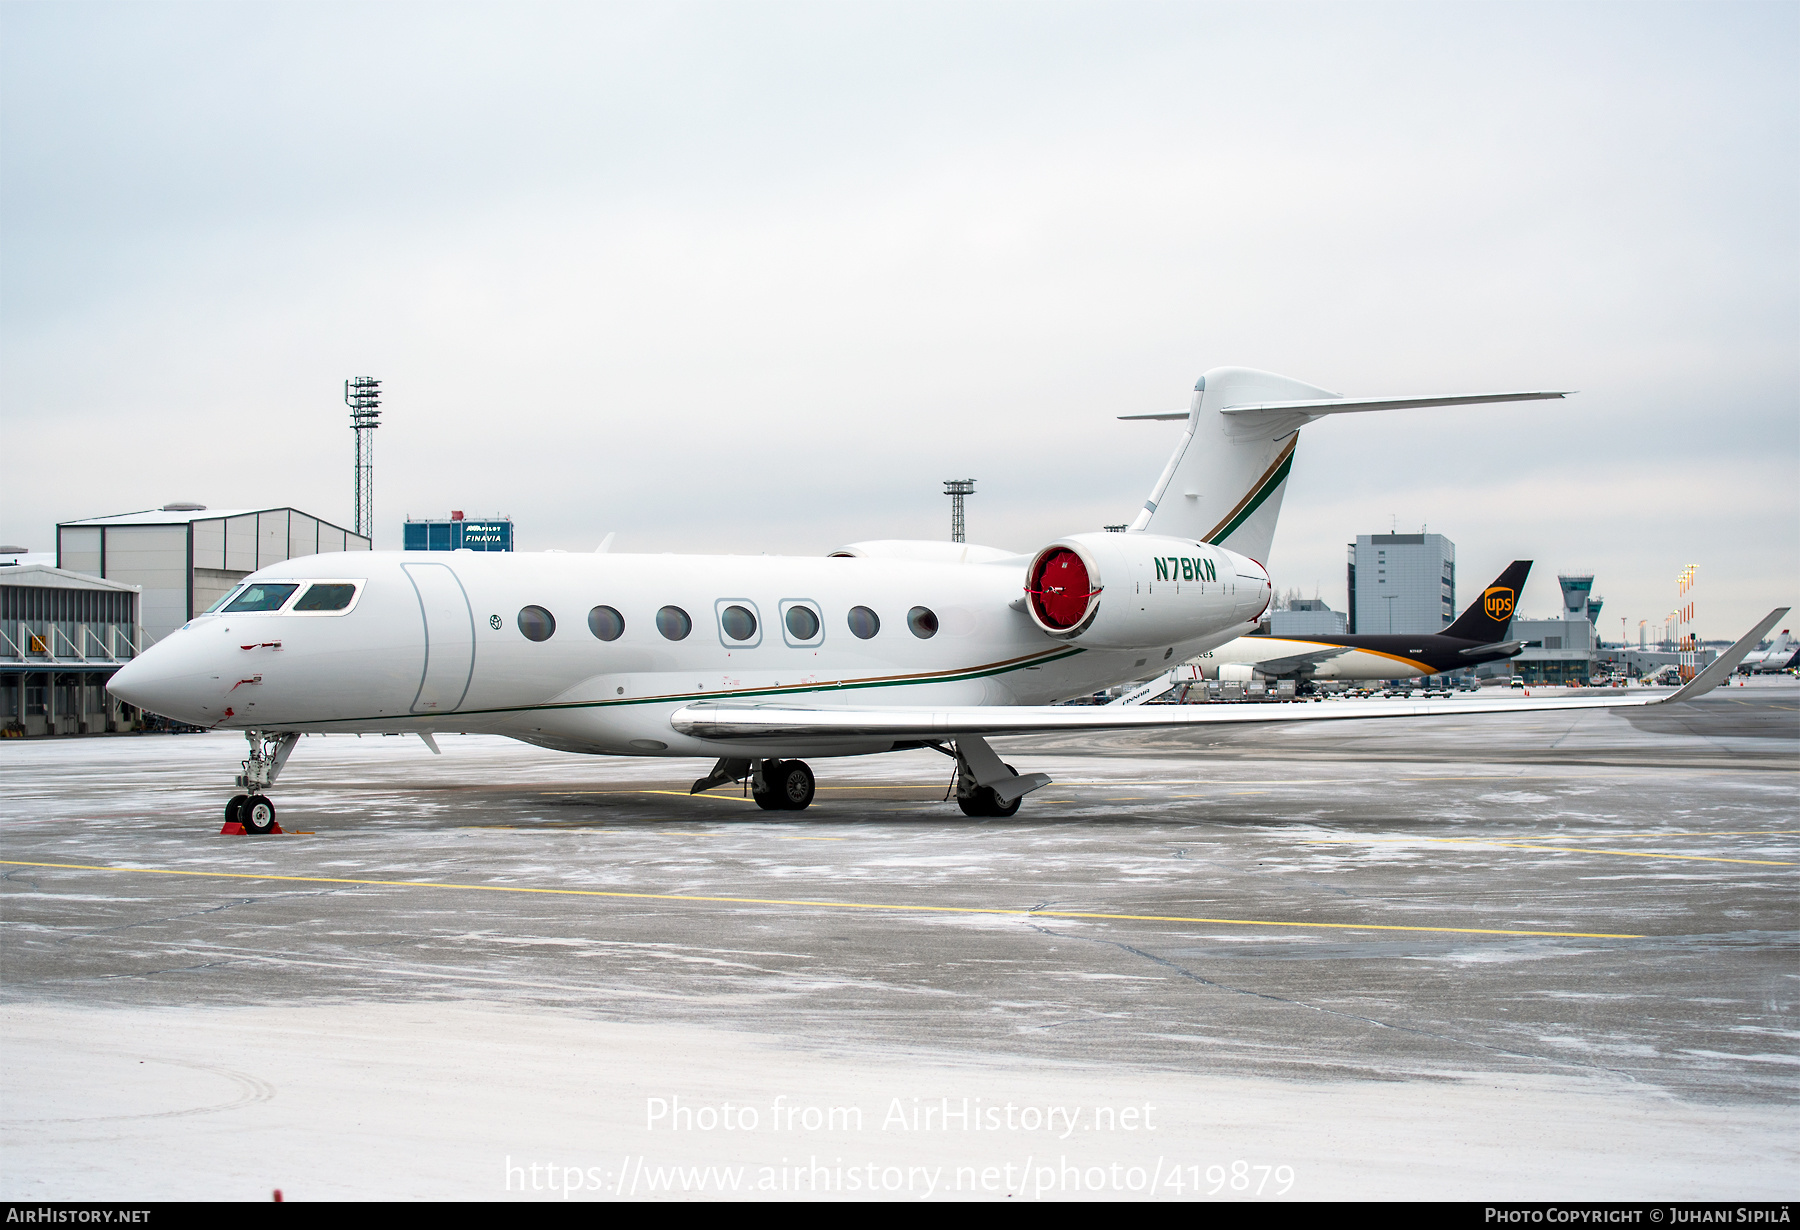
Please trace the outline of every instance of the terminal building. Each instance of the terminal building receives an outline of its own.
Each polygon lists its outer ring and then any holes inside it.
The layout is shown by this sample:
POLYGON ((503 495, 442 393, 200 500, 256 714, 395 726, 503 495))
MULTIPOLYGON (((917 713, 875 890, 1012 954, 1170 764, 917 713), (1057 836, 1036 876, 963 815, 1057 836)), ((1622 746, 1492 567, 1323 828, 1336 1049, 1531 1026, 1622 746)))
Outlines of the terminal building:
POLYGON ((288 559, 322 553, 371 550, 371 539, 290 507, 212 511, 199 504, 175 503, 159 509, 60 523, 57 527, 56 569, 124 583, 141 591, 138 623, 153 643, 177 629, 194 616, 207 610, 250 573, 288 559))
POLYGON ((1562 609, 1555 617, 1535 619, 1515 616, 1507 638, 1526 642, 1523 651, 1511 660, 1512 674, 1533 685, 1557 685, 1587 682, 1594 673, 1598 643, 1597 629, 1589 613, 1590 605, 1597 616, 1600 600, 1590 598, 1594 579, 1591 574, 1563 574, 1558 577, 1562 595, 1562 609))
POLYGON ((461 510, 451 512, 448 520, 408 519, 404 527, 403 549, 409 551, 446 551, 463 549, 481 551, 514 551, 513 524, 510 518, 502 517, 468 520, 461 510))
POLYGON ((7 736, 98 733, 126 728, 137 714, 105 693, 110 677, 146 647, 139 619, 140 587, 60 569, 43 562, 10 563, 0 559, 0 732, 7 736))
POLYGON ((1347 632, 1362 635, 1397 633, 1439 634, 1457 618, 1454 544, 1442 535, 1423 533, 1359 535, 1349 546, 1347 632))

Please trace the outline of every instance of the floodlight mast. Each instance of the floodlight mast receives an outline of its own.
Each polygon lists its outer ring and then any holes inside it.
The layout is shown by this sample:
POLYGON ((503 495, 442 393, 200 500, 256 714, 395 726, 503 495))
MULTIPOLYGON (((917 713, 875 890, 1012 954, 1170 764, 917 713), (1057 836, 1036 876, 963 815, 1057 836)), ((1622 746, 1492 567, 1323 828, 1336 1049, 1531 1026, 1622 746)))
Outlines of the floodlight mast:
POLYGON ((380 380, 368 377, 356 377, 346 381, 344 398, 351 411, 351 427, 355 435, 354 502, 354 532, 372 540, 374 528, 373 501, 373 440, 372 431, 379 427, 380 380))
POLYGON ((965 497, 974 493, 976 480, 971 479, 944 480, 944 493, 952 498, 952 522, 951 541, 958 543, 966 542, 965 531, 964 506, 965 497))

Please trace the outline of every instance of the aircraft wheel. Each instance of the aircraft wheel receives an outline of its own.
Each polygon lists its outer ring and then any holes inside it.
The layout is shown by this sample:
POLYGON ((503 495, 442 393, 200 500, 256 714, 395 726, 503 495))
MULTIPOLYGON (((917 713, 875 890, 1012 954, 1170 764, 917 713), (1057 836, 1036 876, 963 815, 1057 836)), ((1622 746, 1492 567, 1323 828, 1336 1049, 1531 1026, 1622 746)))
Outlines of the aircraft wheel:
POLYGON ((248 799, 249 795, 239 794, 231 798, 226 805, 224 819, 226 823, 241 823, 241 812, 244 804, 248 799))
POLYGON ((239 820, 244 826, 246 833, 260 835, 270 833, 274 827, 276 812, 273 804, 266 796, 252 795, 246 798, 239 811, 239 820))
POLYGON ((815 778, 809 767, 802 760, 780 761, 773 773, 765 767, 765 780, 769 780, 782 809, 800 811, 808 807, 813 800, 815 792, 815 778))
POLYGON ((777 760, 764 761, 759 777, 763 784, 761 788, 755 786, 753 777, 752 798, 762 810, 785 810, 785 804, 776 787, 779 772, 785 762, 777 760))
MULTIPOLYGON (((1017 813, 1022 803, 1023 796, 1014 799, 1009 803, 1003 803, 991 787, 978 787, 969 797, 958 796, 958 805, 964 814, 972 817, 995 818, 1009 817, 1017 813)), ((1009 764, 1004 766, 1014 777, 1018 776, 1018 771, 1009 764)))

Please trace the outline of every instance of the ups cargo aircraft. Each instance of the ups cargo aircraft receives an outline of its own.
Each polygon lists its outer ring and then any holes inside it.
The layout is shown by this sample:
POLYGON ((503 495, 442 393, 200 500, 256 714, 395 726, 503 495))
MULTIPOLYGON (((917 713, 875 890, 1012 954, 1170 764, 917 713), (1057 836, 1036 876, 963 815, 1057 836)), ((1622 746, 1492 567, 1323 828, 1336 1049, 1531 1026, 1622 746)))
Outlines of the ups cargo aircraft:
POLYGON ((1196 662, 1205 678, 1249 680, 1253 676, 1291 679, 1304 686, 1315 680, 1383 680, 1445 673, 1517 656, 1525 646, 1524 641, 1504 639, 1533 561, 1515 561, 1441 634, 1362 634, 1283 636, 1255 633, 1198 656, 1196 662))
MULTIPOLYGON (((940 542, 864 542, 818 558, 588 554, 358 552, 291 559, 253 574, 217 604, 115 674, 109 689, 123 701, 191 724, 244 731, 250 748, 225 815, 252 832, 269 832, 276 815, 267 793, 303 732, 416 733, 435 751, 434 732, 488 732, 575 753, 715 759, 694 791, 748 779, 755 801, 768 810, 802 810, 813 800, 814 776, 803 760, 930 747, 956 760, 958 805, 969 816, 1010 816, 1047 775, 1015 772, 989 748, 989 736, 1039 732, 1512 710, 1535 706, 1524 699, 1167 708, 1056 706, 1227 643, 1255 628, 1272 596, 1266 562, 1300 427, 1331 414, 1559 398, 1559 391, 1352 400, 1267 372, 1222 367, 1199 380, 1187 412, 1137 417, 1186 420, 1185 432, 1129 531, 1069 534, 1026 554, 940 542)), ((1779 617, 1772 614, 1749 638, 1669 699, 1686 699, 1711 688, 1779 617)), ((1641 702, 1645 699, 1553 702, 1564 707, 1641 702)))

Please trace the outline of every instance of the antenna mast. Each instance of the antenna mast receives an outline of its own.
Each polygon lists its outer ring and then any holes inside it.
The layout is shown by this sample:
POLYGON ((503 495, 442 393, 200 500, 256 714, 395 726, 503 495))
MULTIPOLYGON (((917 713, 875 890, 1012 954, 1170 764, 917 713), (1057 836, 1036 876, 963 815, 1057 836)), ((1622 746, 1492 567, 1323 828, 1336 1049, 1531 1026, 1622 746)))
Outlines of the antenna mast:
POLYGON ((368 377, 358 377, 346 380, 344 398, 350 409, 351 427, 355 435, 354 496, 354 533, 372 539, 374 530, 373 499, 373 430, 379 427, 380 380, 368 377))

